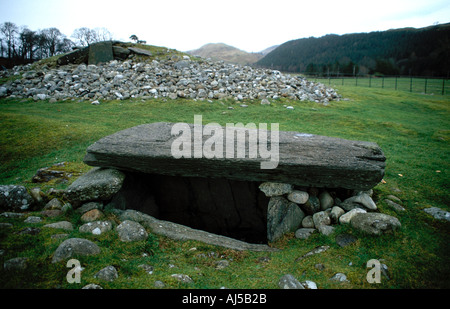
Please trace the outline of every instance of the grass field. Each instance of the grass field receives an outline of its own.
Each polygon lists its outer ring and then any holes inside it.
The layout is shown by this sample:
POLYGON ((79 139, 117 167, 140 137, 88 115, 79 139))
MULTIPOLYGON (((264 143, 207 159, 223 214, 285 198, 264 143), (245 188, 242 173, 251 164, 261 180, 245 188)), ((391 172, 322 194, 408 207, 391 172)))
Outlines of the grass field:
MULTIPOLYGON (((132 126, 159 121, 182 122, 193 122, 195 115, 202 114, 204 123, 217 122, 223 125, 229 122, 256 123, 279 123, 281 130, 297 131, 343 138, 376 142, 381 146, 387 159, 385 181, 374 188, 375 198, 380 211, 398 217, 403 226, 397 234, 377 237, 362 235, 346 226, 337 226, 336 233, 330 236, 315 234, 307 240, 298 240, 290 234, 271 245, 284 249, 280 252, 239 252, 192 241, 178 242, 152 234, 147 241, 131 244, 121 243, 112 233, 99 236, 81 234, 76 230, 70 233, 72 237, 82 237, 94 240, 104 249, 101 255, 83 259, 81 285, 66 283, 67 269, 65 263, 51 264, 51 257, 60 242, 50 238, 51 232, 45 229, 37 236, 0 231, 0 248, 6 252, 0 258, 0 262, 18 256, 29 256, 33 260, 27 272, 8 274, 0 270, 0 287, 27 288, 80 288, 89 283, 98 283, 107 288, 152 288, 155 280, 162 280, 168 288, 278 288, 278 279, 289 272, 300 281, 309 280, 316 282, 319 289, 336 288, 450 288, 450 223, 434 219, 421 210, 433 206, 450 210, 449 187, 450 96, 433 95, 338 84, 339 91, 348 101, 332 102, 327 107, 310 102, 274 101, 270 106, 260 105, 258 101, 248 101, 246 109, 233 101, 196 102, 187 100, 137 100, 102 102, 97 106, 84 101, 55 102, 0 99, 0 184, 22 184, 30 188, 37 185, 30 182, 37 169, 64 161, 69 163, 67 169, 84 173, 91 168, 82 163, 86 148, 101 137, 132 126), (367 269, 366 264, 369 259, 378 259, 389 267, 390 280, 382 276, 380 284, 369 284, 366 279, 367 269), (119 279, 111 283, 100 282, 92 276, 106 265, 115 265, 119 272, 119 279), (358 236, 358 242, 343 249, 336 244, 335 235, 346 232, 358 236), (406 211, 398 214, 382 200, 391 193, 400 198, 406 211), (296 258, 321 245, 330 245, 330 250, 296 263, 296 258), (174 273, 188 274, 195 283, 181 284, 169 276, 174 273), (350 283, 339 283, 328 280, 337 272, 345 273, 350 283), (230 266, 221 270, 215 269, 215 262, 225 258, 231 260, 230 266), (148 264, 154 267, 152 276, 138 268, 138 264, 148 264), (314 267, 318 262, 326 266, 322 271, 314 267), (291 105, 295 110, 288 110, 282 105, 291 105)), ((26 226, 22 220, 0 218, 0 222, 14 222, 14 232, 26 226)), ((41 185, 44 192, 51 187, 65 188, 68 183, 41 185)), ((70 213, 66 219, 80 223, 78 214, 70 213)), ((60 220, 47 218, 42 224, 60 220)))
POLYGON ((450 95, 450 79, 434 78, 412 77, 390 77, 356 77, 326 78, 311 78, 311 80, 317 81, 335 87, 344 86, 367 87, 410 92, 417 93, 437 95, 450 95))

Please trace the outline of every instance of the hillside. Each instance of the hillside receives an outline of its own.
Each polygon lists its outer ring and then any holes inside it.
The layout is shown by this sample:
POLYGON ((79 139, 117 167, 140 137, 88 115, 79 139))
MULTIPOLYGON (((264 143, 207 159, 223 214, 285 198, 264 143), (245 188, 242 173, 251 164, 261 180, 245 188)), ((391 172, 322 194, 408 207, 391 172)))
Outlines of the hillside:
POLYGON ((210 58, 214 60, 222 60, 226 62, 239 64, 241 65, 245 65, 254 63, 261 59, 263 55, 259 53, 249 53, 234 47, 227 45, 223 43, 211 43, 203 46, 198 49, 186 52, 195 56, 199 56, 203 58, 210 58))
POLYGON ((362 75, 379 73, 390 75, 407 75, 448 76, 450 69, 450 23, 440 25, 417 29, 413 28, 404 28, 378 32, 337 35, 332 34, 317 38, 313 37, 294 40, 286 42, 257 62, 258 66, 269 67, 283 71, 313 73, 317 72, 325 74, 329 72, 333 74, 358 74, 362 75))

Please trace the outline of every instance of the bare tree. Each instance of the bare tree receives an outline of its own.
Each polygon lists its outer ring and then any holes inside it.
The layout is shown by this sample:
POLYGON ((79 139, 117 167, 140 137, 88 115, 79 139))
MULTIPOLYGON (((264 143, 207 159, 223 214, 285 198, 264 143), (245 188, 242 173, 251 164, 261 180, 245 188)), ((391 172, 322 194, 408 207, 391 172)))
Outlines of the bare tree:
POLYGON ((34 53, 37 47, 38 40, 38 36, 36 32, 31 30, 26 27, 24 28, 23 28, 19 36, 19 37, 21 44, 21 56, 23 59, 27 59, 33 60, 34 56, 34 53))
POLYGON ((57 46, 57 53, 65 53, 69 51, 75 46, 74 42, 69 39, 65 37, 61 40, 60 40, 57 46))
POLYGON ((54 28, 50 28, 42 30, 42 34, 45 36, 46 42, 46 46, 48 50, 48 54, 50 57, 55 55, 57 51, 57 47, 60 41, 62 40, 63 36, 59 29, 52 27, 54 28))
POLYGON ((8 58, 10 58, 14 57, 16 53, 15 48, 16 35, 18 34, 19 29, 14 23, 8 22, 4 22, 0 27, 0 32, 3 36, 5 39, 7 45, 8 51, 8 58))
POLYGON ((86 27, 84 27, 76 29, 72 35, 73 38, 77 39, 78 43, 79 44, 83 46, 88 46, 93 43, 97 42, 106 41, 112 40, 112 35, 110 31, 103 27, 101 28, 90 29, 86 27))
POLYGON ((90 44, 95 42, 95 33, 90 29, 86 27, 84 27, 76 29, 72 35, 72 37, 78 40, 78 42, 77 43, 83 46, 89 46, 90 44))
POLYGON ((94 37, 94 41, 97 42, 105 41, 109 41, 113 39, 112 36, 111 32, 107 29, 103 27, 101 28, 95 28, 91 30, 93 33, 94 37))

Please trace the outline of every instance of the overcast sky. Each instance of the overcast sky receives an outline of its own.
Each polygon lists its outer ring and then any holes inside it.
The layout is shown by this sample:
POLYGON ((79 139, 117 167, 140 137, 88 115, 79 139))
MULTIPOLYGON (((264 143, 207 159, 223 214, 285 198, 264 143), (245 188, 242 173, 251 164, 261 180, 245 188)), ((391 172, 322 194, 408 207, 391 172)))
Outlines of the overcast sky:
POLYGON ((314 36, 318 37, 328 34, 340 34, 375 31, 406 27, 421 27, 450 22, 450 0, 379 0, 375 1, 351 0, 211 0, 120 0, 0 0, 0 23, 10 21, 19 26, 27 26, 32 30, 55 27, 70 38, 76 28, 85 27, 91 28, 106 27, 113 35, 114 39, 129 41, 130 35, 134 34, 151 45, 163 46, 184 51, 198 48, 207 43, 225 43, 249 52, 257 52, 274 45, 280 44, 290 40, 314 36))

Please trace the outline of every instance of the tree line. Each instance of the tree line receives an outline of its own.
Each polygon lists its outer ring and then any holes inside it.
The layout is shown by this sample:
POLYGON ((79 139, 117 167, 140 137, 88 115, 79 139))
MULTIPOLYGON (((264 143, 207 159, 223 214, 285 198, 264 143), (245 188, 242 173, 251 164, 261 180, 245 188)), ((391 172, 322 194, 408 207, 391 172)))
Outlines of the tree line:
POLYGON ((57 28, 53 27, 40 30, 32 30, 25 26, 20 27, 11 22, 5 22, 0 25, 0 58, 2 58, 1 66, 10 67, 19 64, 28 63, 70 51, 76 46, 87 46, 93 43, 113 39, 112 34, 105 28, 96 28, 92 29, 85 27, 79 28, 74 31, 70 39, 57 28))
POLYGON ((450 71, 450 24, 444 24, 419 29, 407 28, 367 33, 358 33, 342 35, 328 35, 318 38, 313 37, 289 41, 283 44, 260 60, 257 65, 290 72, 299 72, 308 74, 353 76, 358 75, 401 75, 448 76, 450 71))

